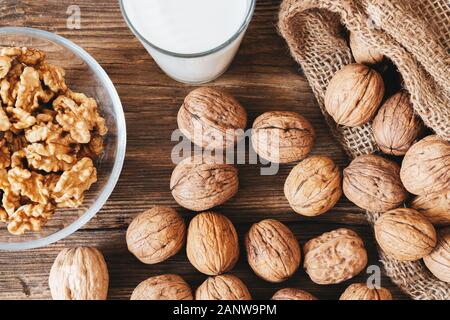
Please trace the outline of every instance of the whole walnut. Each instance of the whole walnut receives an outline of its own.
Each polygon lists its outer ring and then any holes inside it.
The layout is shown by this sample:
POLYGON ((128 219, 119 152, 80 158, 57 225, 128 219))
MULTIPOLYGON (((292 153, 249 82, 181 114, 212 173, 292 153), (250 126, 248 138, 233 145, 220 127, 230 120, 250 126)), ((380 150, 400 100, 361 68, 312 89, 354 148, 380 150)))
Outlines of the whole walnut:
POLYGON ((430 271, 439 279, 445 282, 450 283, 450 228, 446 228, 438 231, 438 242, 434 250, 427 256, 423 258, 425 264, 430 271))
POLYGON ((362 239, 354 231, 347 229, 341 228, 336 230, 322 234, 322 235, 307 242, 304 247, 305 256, 304 267, 313 282, 323 285, 330 284, 337 284, 352 278, 361 272, 367 264, 368 259, 366 250, 362 239))
POLYGON ((431 253, 436 245, 436 232, 432 224, 424 217, 420 213, 413 209, 403 208, 398 208, 385 213, 375 222, 375 236, 378 243, 385 253, 400 261, 415 261, 420 259, 431 253))
POLYGON ((273 295, 272 300, 318 300, 316 297, 309 293, 305 291, 299 289, 291 288, 286 288, 278 291, 273 295))
POLYGON ((186 283, 182 277, 172 274, 168 274, 166 275, 161 275, 152 277, 140 283, 134 290, 131 296, 130 300, 194 300, 190 286, 186 283))
POLYGON ((238 140, 244 136, 244 132, 247 122, 247 114, 245 110, 235 98, 224 92, 211 88, 203 87, 195 90, 189 93, 179 111, 177 120, 179 128, 184 135, 199 146, 209 149, 224 149, 228 147, 233 147, 238 140))
POLYGON ((335 74, 330 83, 326 91, 324 104, 329 115, 334 119, 337 124, 350 127, 356 127, 364 124, 370 121, 375 115, 381 103, 384 96, 384 85, 383 80, 380 74, 366 66, 361 64, 351 64, 346 66, 335 74))
POLYGON ((377 50, 366 45, 361 39, 355 32, 350 32, 350 47, 352 51, 354 59, 358 63, 368 65, 374 65, 383 61, 384 55, 377 50))
POLYGON ((226 275, 221 275, 210 277, 205 281, 201 285, 196 292, 195 299, 198 300, 251 300, 252 298, 247 287, 240 279, 233 275, 225 274, 226 275))
POLYGON ((65 249, 60 252, 52 265, 49 277, 49 286, 53 300, 106 300, 109 286, 109 276, 107 266, 102 254, 98 249, 87 247, 79 247, 75 248, 65 249))
POLYGON ((410 206, 418 211, 429 220, 432 224, 437 225, 450 225, 450 189, 440 192, 433 193, 417 196, 412 202, 410 206))
POLYGON ((194 211, 202 211, 207 210, 224 203, 234 196, 237 192, 239 183, 238 178, 238 171, 234 166, 224 163, 220 163, 211 157, 204 157, 197 155, 185 159, 179 163, 173 171, 170 183, 170 187, 174 198, 181 206, 194 211))
POLYGON ((418 117, 414 114, 413 108, 410 102, 409 93, 401 92, 396 94, 386 101, 384 105, 380 109, 377 115, 374 119, 372 126, 375 140, 382 152, 392 155, 399 156, 405 155, 409 148, 414 144, 423 128, 422 124, 418 117))
POLYGON ((288 227, 276 220, 268 219, 255 224, 250 229, 245 238, 245 244, 247 251, 247 257, 249 265, 258 276, 269 282, 278 283, 286 280, 296 272, 300 264, 301 258, 301 249, 294 235, 288 227))
POLYGON ((320 156, 312 156, 299 163, 290 173, 284 185, 284 193, 290 205, 295 212, 307 216, 316 216, 324 213, 331 209, 339 200, 342 194, 342 176, 339 169, 330 157, 320 156))
POLYGON ((395 162, 376 155, 363 155, 354 159, 348 167, 344 169, 343 176, 343 191, 346 197, 355 204, 360 207, 367 210, 377 212, 384 212, 398 207, 406 200, 408 195, 401 182, 399 174, 400 168, 395 162))
POLYGON ((366 284, 362 283, 356 283, 349 286, 343 293, 340 297, 340 300, 393 300, 391 292, 385 288, 369 288, 366 284))
POLYGON ((165 207, 155 207, 137 216, 132 222, 128 228, 126 235, 127 244, 129 251, 135 255, 141 262, 148 264, 155 264, 168 259, 180 251, 184 243, 186 228, 183 218, 173 209, 165 207))
POLYGON ((239 257, 239 252, 238 237, 235 229, 231 221, 223 215, 212 212, 205 212, 194 217, 190 223, 188 231, 187 242, 187 256, 192 265, 201 272, 208 275, 218 275, 231 270, 235 265, 239 257))
POLYGON ((402 163, 400 175, 403 184, 408 191, 416 195, 423 195, 431 193, 439 192, 450 189, 450 142, 444 140, 435 135, 432 135, 425 138, 416 143, 409 149, 404 158, 402 163))
POLYGON ((258 117, 253 124, 252 139, 253 148, 259 156, 274 163, 288 163, 298 161, 303 159, 309 154, 313 147, 315 138, 315 131, 311 124, 306 118, 295 112, 267 112, 258 117))

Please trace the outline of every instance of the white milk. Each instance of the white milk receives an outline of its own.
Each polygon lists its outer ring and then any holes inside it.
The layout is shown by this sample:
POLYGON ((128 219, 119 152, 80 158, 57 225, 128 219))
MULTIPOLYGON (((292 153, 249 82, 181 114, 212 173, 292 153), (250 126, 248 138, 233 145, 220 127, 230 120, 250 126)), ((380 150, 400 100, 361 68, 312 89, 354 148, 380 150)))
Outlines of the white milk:
POLYGON ((122 7, 129 24, 158 64, 164 71, 177 80, 185 82, 196 83, 206 82, 214 79, 224 72, 230 64, 238 49, 247 26, 245 23, 250 11, 254 9, 254 0, 122 0, 122 7), (230 42, 220 50, 213 50, 227 43, 230 42), (204 53, 212 51, 209 55, 204 53))

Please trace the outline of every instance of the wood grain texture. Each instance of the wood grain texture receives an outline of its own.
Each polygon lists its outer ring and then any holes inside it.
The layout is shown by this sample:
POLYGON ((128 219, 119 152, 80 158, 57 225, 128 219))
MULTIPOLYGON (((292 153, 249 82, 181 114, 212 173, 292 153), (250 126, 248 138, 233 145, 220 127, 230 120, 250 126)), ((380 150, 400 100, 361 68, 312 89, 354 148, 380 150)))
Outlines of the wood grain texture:
MULTIPOLYGON (((121 177, 114 192, 105 206, 84 228, 68 238, 45 248, 13 253, 0 252, 0 299, 49 299, 48 274, 52 263, 61 248, 85 245, 96 246, 105 254, 111 277, 109 299, 129 299, 131 292, 139 282, 153 275, 170 272, 180 274, 195 288, 206 278, 190 265, 184 252, 161 264, 150 266, 142 264, 127 251, 125 241, 126 228, 135 215, 155 205, 165 205, 177 208, 188 221, 193 213, 178 208, 169 191, 169 179, 174 166, 170 160, 172 147, 177 143, 170 141, 171 132, 176 128, 176 114, 185 96, 194 87, 173 81, 159 69, 127 27, 122 18, 117 1, 103 0, 53 0, 49 1, 37 0, 0 0, 0 25, 35 27, 50 31, 66 37, 86 49, 105 69, 114 83, 122 100, 128 128, 128 142, 126 159, 121 177), (81 8, 81 30, 67 30, 66 23, 68 6, 76 4, 81 8)), ((290 58, 287 47, 275 29, 279 0, 258 0, 255 15, 237 57, 228 72, 210 85, 224 89, 234 95, 249 111, 249 124, 263 112, 277 110, 291 110, 299 112, 312 122, 317 132, 317 142, 313 154, 329 155, 342 167, 349 161, 326 127, 312 93, 297 64, 290 58)), ((283 195, 283 183, 293 165, 282 166, 277 176, 260 176, 258 166, 244 165, 239 167, 241 187, 237 196, 217 210, 227 215, 235 224, 241 240, 251 224, 266 218, 275 218, 287 223, 302 245, 309 239, 322 233, 343 226, 352 228, 362 236, 370 253, 370 263, 379 265, 372 232, 365 220, 363 212, 344 199, 329 213, 314 219, 303 218, 293 213, 283 195)), ((329 286, 314 285, 302 269, 286 283, 276 285, 267 283, 257 278, 248 267, 242 247, 240 260, 233 272, 247 284, 254 298, 269 299, 277 289, 293 286, 309 291, 321 299, 336 299, 350 283, 365 281, 367 275, 363 274, 341 285, 329 286)), ((382 285, 390 289, 397 300, 407 298, 383 275, 382 285)))

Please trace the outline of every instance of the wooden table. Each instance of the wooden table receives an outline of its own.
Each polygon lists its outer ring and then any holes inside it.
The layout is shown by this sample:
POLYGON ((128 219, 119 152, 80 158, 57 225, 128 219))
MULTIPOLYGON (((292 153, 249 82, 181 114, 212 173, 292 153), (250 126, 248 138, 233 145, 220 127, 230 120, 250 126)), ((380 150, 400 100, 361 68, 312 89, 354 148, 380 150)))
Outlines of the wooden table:
MULTIPOLYGON (((174 166, 170 160, 171 150, 176 143, 170 141, 171 133, 176 127, 176 115, 184 97, 194 87, 173 81, 160 70, 136 38, 130 32, 122 18, 117 1, 105 0, 51 0, 0 0, 0 25, 26 26, 44 29, 68 38, 86 49, 105 69, 114 83, 122 100, 128 128, 128 149, 122 175, 110 199, 99 213, 85 227, 69 237, 45 248, 11 253, 0 252, 0 299, 50 299, 48 284, 49 269, 61 248, 76 246, 96 246, 104 253, 110 273, 109 299, 128 299, 135 286, 146 278, 163 273, 179 273, 194 289, 207 278, 192 267, 183 252, 163 263, 151 266, 140 263, 126 248, 125 235, 128 224, 139 213, 156 205, 165 205, 178 208, 188 222, 194 214, 178 207, 169 190, 169 179, 174 166), (78 5, 81 10, 81 30, 69 30, 66 25, 68 5, 78 5)), ((229 71, 210 85, 226 90, 236 96, 248 110, 250 123, 263 112, 275 110, 295 110, 307 117, 314 125, 317 132, 317 142, 313 154, 330 155, 341 167, 349 162, 325 125, 314 97, 299 67, 290 57, 284 40, 278 35, 275 27, 280 0, 258 0, 255 15, 238 55, 229 71)), ((292 166, 284 165, 277 176, 260 176, 258 165, 244 165, 239 167, 241 187, 237 196, 218 210, 228 216, 236 226, 241 240, 251 224, 266 218, 275 218, 287 223, 302 245, 311 238, 339 227, 351 227, 363 237, 370 255, 370 264, 379 265, 374 238, 362 211, 343 198, 331 212, 317 218, 307 219, 293 213, 283 194, 284 181, 292 166)), ((343 284, 331 286, 315 286, 302 269, 284 284, 269 284, 257 278, 248 266, 243 253, 233 272, 247 284, 254 298, 267 299, 278 289, 285 287, 298 287, 309 291, 321 299, 336 299, 351 282, 364 282, 367 277, 364 273, 343 284)), ((382 285, 390 289, 397 300, 407 298, 383 275, 382 285)))

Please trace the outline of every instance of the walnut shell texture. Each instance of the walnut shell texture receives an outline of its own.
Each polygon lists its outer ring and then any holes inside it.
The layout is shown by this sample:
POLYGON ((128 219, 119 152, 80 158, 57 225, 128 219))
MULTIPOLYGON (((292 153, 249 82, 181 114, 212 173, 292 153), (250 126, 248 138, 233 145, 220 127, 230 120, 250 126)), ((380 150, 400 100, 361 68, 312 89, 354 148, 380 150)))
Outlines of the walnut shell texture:
POLYGON ((312 156, 299 163, 290 173, 284 185, 284 193, 290 205, 295 212, 307 216, 316 216, 324 213, 330 210, 339 200, 342 194, 342 176, 340 171, 331 158, 323 156, 312 156))
POLYGON ((416 195, 423 195, 431 193, 439 192, 450 189, 450 142, 444 140, 434 135, 425 138, 416 143, 409 149, 404 158, 402 163, 400 175, 403 184, 408 191, 416 195))
POLYGON ((221 275, 210 277, 204 282, 199 287, 196 292, 196 300, 251 300, 252 298, 250 293, 247 287, 238 277, 228 274, 224 274, 226 275, 221 275))
POLYGON ((419 119, 415 114, 411 104, 409 95, 405 92, 400 92, 388 99, 380 109, 377 115, 374 119, 372 126, 375 140, 382 151, 387 154, 398 156, 404 155, 415 142, 423 129, 423 125, 419 119))
POLYGON ((416 210, 405 208, 398 208, 385 213, 375 222, 375 236, 378 243, 385 253, 400 261, 416 261, 431 253, 436 245, 436 232, 432 224, 416 210))
POLYGON ((305 258, 304 265, 305 270, 308 274, 313 282, 323 285, 330 284, 337 284, 352 278, 361 272, 367 264, 368 259, 366 250, 362 239, 352 230, 341 228, 324 234, 307 242, 304 247, 305 258))
POLYGON ((431 193, 426 195, 418 196, 412 201, 411 206, 412 208, 417 210, 424 216, 434 225, 450 225, 450 189, 441 192, 431 193))
POLYGON ((288 163, 298 161, 304 159, 311 151, 313 147, 315 138, 315 131, 311 124, 306 118, 295 112, 267 112, 258 117, 254 122, 252 136, 252 143, 255 150, 258 155, 265 159, 275 163, 288 163))
POLYGON ((340 300, 393 300, 391 292, 385 288, 369 288, 366 284, 362 283, 356 283, 349 286, 343 293, 340 298, 340 300))
POLYGON ((300 264, 301 258, 301 249, 294 235, 288 227, 276 220, 268 219, 255 224, 251 228, 247 234, 245 240, 245 244, 247 251, 247 257, 249 265, 258 276, 269 282, 278 283, 284 281, 293 275, 297 270, 300 264))
POLYGON ((180 129, 184 135, 196 144, 201 147, 209 149, 223 149, 229 147, 233 147, 238 140, 243 137, 245 128, 247 123, 247 115, 246 111, 236 99, 227 93, 211 88, 205 87, 201 87, 189 93, 179 111, 177 121, 180 129))
POLYGON ((166 275, 161 275, 152 277, 140 283, 134 290, 131 296, 130 300, 193 300, 192 290, 182 277, 172 274, 168 274, 166 275))
POLYGON ((334 119, 337 124, 350 127, 356 127, 364 124, 370 121, 375 115, 381 103, 384 96, 384 84, 381 75, 367 66, 360 64, 350 64, 338 71, 332 79, 326 91, 324 104, 329 115, 334 119))
POLYGON ((368 46, 361 40, 355 32, 350 32, 350 47, 352 51, 354 59, 358 63, 368 65, 374 65, 383 61, 384 55, 375 49, 368 46))
POLYGON ((316 297, 306 291, 294 288, 286 288, 278 291, 273 295, 272 300, 318 300, 316 297))
POLYGON ((75 248, 65 249, 60 252, 55 260, 50 272, 49 281, 49 286, 53 300, 106 300, 108 292, 109 282, 109 276, 107 266, 102 254, 98 249, 87 247, 79 247, 75 248))
POLYGON ((367 210, 377 212, 384 212, 398 207, 407 199, 408 194, 401 182, 399 173, 401 168, 395 162, 376 155, 363 155, 354 159, 348 167, 344 169, 343 176, 343 191, 346 197, 355 204, 360 207, 367 210))
POLYGON ((238 171, 234 166, 223 163, 219 163, 211 157, 194 156, 185 159, 178 164, 172 174, 170 185, 173 197, 181 206, 194 211, 202 211, 207 210, 224 203, 234 196, 237 193, 239 184, 238 177, 238 171))
POLYGON ((446 228, 438 231, 438 241, 437 245, 433 251, 427 256, 423 258, 425 264, 430 271, 439 279, 445 282, 450 283, 450 228, 446 228))
POLYGON ((165 207, 155 207, 137 216, 132 222, 128 228, 126 235, 126 240, 129 251, 135 255, 141 262, 148 264, 155 264, 168 259, 180 251, 184 243, 186 231, 186 227, 183 219, 174 209, 165 207))
POLYGON ((235 229, 231 221, 223 215, 212 212, 207 212, 196 215, 191 221, 188 230, 187 243, 187 256, 192 265, 201 272, 207 275, 218 275, 231 270, 235 265, 239 257, 239 252, 238 237, 235 229))

